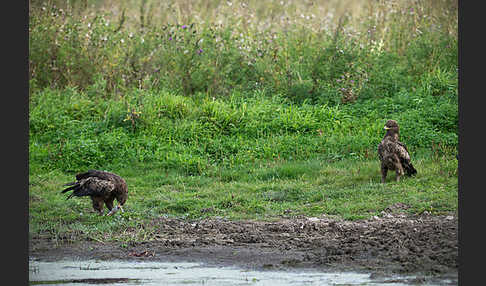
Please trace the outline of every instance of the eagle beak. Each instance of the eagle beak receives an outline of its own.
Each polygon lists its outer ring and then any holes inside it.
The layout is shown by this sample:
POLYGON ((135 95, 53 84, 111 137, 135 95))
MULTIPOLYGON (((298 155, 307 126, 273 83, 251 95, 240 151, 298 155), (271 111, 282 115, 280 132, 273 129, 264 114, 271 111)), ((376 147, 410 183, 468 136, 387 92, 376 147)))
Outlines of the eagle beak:
POLYGON ((389 127, 385 126, 384 125, 384 130, 386 130, 391 129, 389 127))

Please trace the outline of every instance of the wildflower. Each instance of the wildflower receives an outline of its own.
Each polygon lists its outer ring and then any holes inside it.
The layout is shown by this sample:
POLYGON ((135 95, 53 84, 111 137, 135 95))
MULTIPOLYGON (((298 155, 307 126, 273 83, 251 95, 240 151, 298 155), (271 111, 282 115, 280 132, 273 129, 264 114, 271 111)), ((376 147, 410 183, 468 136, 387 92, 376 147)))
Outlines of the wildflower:
POLYGON ((183 26, 180 28, 185 29, 187 28, 187 25, 181 25, 183 26))
POLYGON ((124 39, 121 39, 120 42, 123 43, 124 43, 124 39))
POLYGON ((410 13, 413 13, 414 12, 414 8, 412 6, 410 9, 410 13))
POLYGON ((170 35, 169 40, 170 41, 172 41, 172 37, 170 35))
POLYGON ((349 82, 353 84, 354 82, 354 80, 349 80, 351 81, 349 82))
POLYGON ((199 49, 197 52, 197 54, 199 54, 200 55, 203 51, 203 49, 199 49))

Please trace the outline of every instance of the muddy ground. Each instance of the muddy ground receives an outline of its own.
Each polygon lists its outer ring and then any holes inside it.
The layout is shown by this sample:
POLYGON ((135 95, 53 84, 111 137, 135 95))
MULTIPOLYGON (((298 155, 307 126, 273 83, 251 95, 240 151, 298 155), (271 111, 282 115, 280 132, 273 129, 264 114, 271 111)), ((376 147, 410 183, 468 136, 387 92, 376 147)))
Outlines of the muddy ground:
POLYGON ((29 243, 29 257, 42 260, 77 259, 101 259, 144 260, 202 262, 210 265, 225 266, 237 266, 255 269, 288 269, 309 268, 321 270, 341 270, 364 271, 377 275, 397 273, 404 274, 447 275, 458 272, 458 220, 455 214, 436 216, 425 214, 418 216, 406 215, 400 212, 400 206, 386 210, 382 216, 360 221, 345 221, 328 217, 310 218, 283 218, 275 222, 252 221, 232 221, 221 219, 188 220, 161 218, 153 221, 159 230, 155 240, 134 243, 83 241, 72 243, 60 243, 48 239, 32 238, 29 243))

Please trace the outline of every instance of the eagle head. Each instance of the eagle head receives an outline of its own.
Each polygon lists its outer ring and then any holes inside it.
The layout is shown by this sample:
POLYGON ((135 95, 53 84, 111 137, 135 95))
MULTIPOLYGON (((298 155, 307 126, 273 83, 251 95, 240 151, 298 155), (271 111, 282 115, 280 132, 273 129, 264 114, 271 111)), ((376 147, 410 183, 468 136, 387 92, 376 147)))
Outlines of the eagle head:
POLYGON ((385 125, 384 128, 384 129, 388 131, 388 130, 392 130, 396 132, 400 131, 399 130, 399 126, 398 123, 394 120, 388 120, 385 125))

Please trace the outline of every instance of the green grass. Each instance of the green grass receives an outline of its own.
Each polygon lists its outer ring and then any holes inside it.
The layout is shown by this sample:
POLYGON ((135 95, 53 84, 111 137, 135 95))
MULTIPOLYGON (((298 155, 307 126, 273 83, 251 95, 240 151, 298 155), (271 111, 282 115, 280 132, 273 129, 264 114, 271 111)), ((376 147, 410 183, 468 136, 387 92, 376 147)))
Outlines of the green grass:
POLYGON ((280 217, 329 215, 349 219, 366 219, 379 214, 386 208, 398 202, 409 205, 408 214, 418 214, 427 211, 433 214, 443 214, 457 211, 458 198, 457 171, 457 162, 453 156, 441 156, 434 159, 422 158, 415 160, 415 165, 419 172, 416 177, 402 179, 400 183, 394 182, 395 174, 390 172, 386 184, 380 184, 379 164, 377 160, 355 160, 349 159, 336 162, 315 159, 307 161, 273 163, 269 164, 240 166, 237 170, 220 168, 207 175, 193 176, 174 171, 168 172, 164 169, 151 164, 143 164, 112 170, 126 178, 130 194, 124 212, 111 217, 99 217, 92 209, 90 200, 86 198, 77 198, 65 201, 66 196, 59 193, 62 183, 69 181, 72 176, 56 171, 35 174, 30 176, 30 235, 76 240, 85 237, 100 240, 137 240, 150 239, 154 231, 149 220, 162 216, 196 219, 208 217, 221 217, 229 219, 245 219, 272 220, 280 217))

